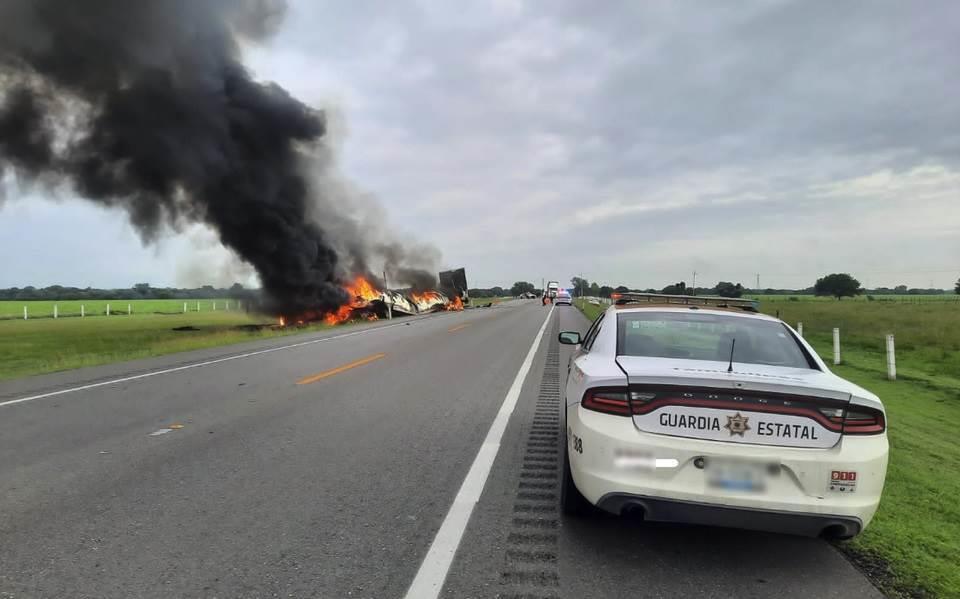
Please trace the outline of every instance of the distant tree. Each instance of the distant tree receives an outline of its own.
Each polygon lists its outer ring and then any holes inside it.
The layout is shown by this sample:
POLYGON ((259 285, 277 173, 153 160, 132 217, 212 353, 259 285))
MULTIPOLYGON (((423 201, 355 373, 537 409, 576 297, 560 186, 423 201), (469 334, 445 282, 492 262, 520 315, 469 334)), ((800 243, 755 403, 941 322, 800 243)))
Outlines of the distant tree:
POLYGON ((897 285, 893 290, 895 294, 907 294, 908 292, 908 287, 905 285, 897 285))
POLYGON ((589 288, 589 295, 595 297, 599 297, 600 293, 600 289, 599 285, 595 282, 592 282, 589 288))
POLYGON ((248 296, 248 292, 245 290, 244 286, 240 283, 236 282, 229 288, 228 292, 228 296, 232 299, 238 299, 236 300, 244 299, 248 296))
POLYGON ((491 295, 494 297, 501 297, 505 295, 505 291, 502 287, 498 286, 494 286, 490 291, 491 291, 491 295))
POLYGON ((139 283, 134 285, 133 290, 136 294, 144 298, 148 298, 152 296, 152 292, 151 287, 149 283, 139 283))
POLYGON ((610 298, 614 290, 612 287, 606 285, 599 287, 599 297, 606 298, 610 298))
POLYGON ((959 295, 960 295, 960 280, 959 278, 955 286, 955 293, 959 295))
POLYGON ((738 283, 736 284, 729 282, 722 281, 717 283, 712 292, 721 297, 737 298, 742 296, 744 289, 742 285, 738 283))
POLYGON ((622 285, 615 287, 614 291, 618 293, 623 293, 628 292, 630 291, 628 287, 622 285))
POLYGON ((661 293, 669 295, 688 295, 689 291, 684 281, 671 285, 669 285, 662 289, 661 293))
POLYGON ((578 277, 573 277, 571 280, 572 289, 574 290, 574 295, 578 296, 585 295, 588 290, 590 286, 588 280, 578 277))
POLYGON ((846 296, 852 297, 862 292, 860 282, 847 273, 834 273, 821 278, 816 281, 814 288, 816 295, 821 296, 832 296, 839 299, 846 296))
POLYGON ((518 296, 528 292, 533 292, 535 288, 533 284, 525 281, 521 281, 519 282, 515 282, 510 291, 510 295, 514 296, 518 296))

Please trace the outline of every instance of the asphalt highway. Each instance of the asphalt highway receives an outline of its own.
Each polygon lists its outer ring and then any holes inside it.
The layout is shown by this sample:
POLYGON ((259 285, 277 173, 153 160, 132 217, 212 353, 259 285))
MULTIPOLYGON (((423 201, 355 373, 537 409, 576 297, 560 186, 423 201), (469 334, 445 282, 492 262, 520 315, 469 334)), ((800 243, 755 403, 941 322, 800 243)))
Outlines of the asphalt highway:
POLYGON ((346 327, 324 332, 0 383, 0 597, 314 597, 399 598, 424 574, 439 576, 441 597, 878 597, 880 593, 831 546, 821 540, 701 527, 661 526, 600 515, 583 520, 561 519, 557 507, 557 412, 568 351, 556 343, 557 330, 585 330, 588 323, 573 307, 543 308, 538 301, 514 301, 492 308, 346 327), (437 547, 438 532, 457 540, 450 563, 424 563, 437 547), (512 393, 517 405, 497 432, 498 413, 512 393), (463 485, 483 494, 462 511, 463 485), (463 531, 451 525, 454 513, 466 514, 463 531), (488 470, 477 466, 487 457, 494 460, 488 470))

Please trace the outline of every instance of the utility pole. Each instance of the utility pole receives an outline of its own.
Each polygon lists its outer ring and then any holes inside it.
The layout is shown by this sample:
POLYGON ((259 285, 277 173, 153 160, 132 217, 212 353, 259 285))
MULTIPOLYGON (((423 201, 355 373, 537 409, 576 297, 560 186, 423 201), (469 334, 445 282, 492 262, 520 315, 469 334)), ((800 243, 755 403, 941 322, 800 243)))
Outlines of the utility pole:
POLYGON ((697 273, 694 269, 693 274, 692 291, 692 295, 695 296, 696 294, 696 277, 697 273))
POLYGON ((384 288, 385 286, 384 292, 387 297, 389 301, 385 302, 387 306, 387 312, 388 320, 392 320, 392 297, 389 293, 386 271, 383 272, 384 288))
POLYGON ((756 275, 756 290, 758 294, 760 290, 760 275, 758 272, 756 275))

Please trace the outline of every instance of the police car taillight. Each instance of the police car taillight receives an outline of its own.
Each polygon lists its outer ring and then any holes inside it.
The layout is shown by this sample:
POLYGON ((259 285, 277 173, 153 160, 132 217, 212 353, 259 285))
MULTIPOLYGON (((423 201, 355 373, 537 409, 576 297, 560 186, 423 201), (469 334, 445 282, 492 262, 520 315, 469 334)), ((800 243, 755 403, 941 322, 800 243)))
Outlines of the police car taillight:
POLYGON ((824 423, 828 429, 851 435, 870 435, 885 432, 885 418, 882 411, 863 406, 854 405, 846 408, 824 407, 818 410, 829 420, 829 424, 824 423))
POLYGON ((602 387, 589 389, 585 392, 581 402, 582 407, 589 410, 609 414, 627 416, 631 416, 631 409, 628 397, 628 389, 619 387, 602 387))
POLYGON ((843 434, 850 435, 871 435, 885 432, 885 419, 884 415, 881 411, 860 406, 855 406, 847 410, 843 422, 843 434))

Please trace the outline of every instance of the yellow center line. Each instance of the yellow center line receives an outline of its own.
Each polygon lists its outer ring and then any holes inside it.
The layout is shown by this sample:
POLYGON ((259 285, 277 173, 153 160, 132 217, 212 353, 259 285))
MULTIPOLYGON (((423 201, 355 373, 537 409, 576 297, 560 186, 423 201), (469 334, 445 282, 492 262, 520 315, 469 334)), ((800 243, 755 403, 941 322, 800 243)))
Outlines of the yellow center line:
POLYGON ((471 326, 471 323, 465 323, 467 324, 462 324, 448 329, 448 332, 456 332, 465 328, 471 326))
POLYGON ((388 354, 382 353, 378 353, 355 361, 324 372, 302 378, 296 384, 301 385, 310 384, 343 372, 372 362, 385 357, 388 354))

